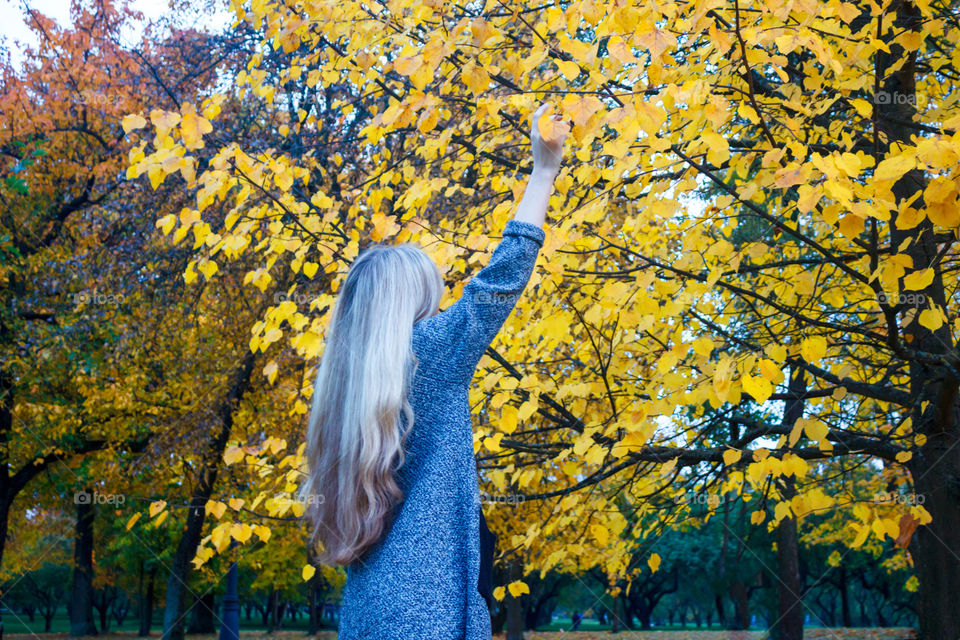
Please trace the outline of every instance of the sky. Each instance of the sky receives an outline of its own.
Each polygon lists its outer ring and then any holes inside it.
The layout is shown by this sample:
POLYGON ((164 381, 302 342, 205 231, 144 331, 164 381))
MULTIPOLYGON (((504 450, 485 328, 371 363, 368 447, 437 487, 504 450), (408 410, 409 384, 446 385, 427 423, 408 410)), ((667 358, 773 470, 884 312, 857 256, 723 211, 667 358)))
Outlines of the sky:
MULTIPOLYGON (((25 9, 27 5, 45 15, 55 19, 62 25, 69 24, 69 17, 70 0, 0 0, 0 40, 4 41, 4 45, 10 48, 12 61, 15 67, 20 63, 20 53, 24 46, 34 46, 38 44, 32 31, 27 27, 25 19, 26 14, 25 9), (19 45, 16 41, 24 43, 19 45)), ((143 14, 146 20, 158 18, 169 13, 168 0, 131 0, 130 6, 143 14)), ((210 21, 211 27, 218 24, 227 25, 230 21, 229 14, 225 9, 210 21)), ((132 28, 129 33, 124 34, 124 38, 128 43, 139 39, 140 30, 132 28)))

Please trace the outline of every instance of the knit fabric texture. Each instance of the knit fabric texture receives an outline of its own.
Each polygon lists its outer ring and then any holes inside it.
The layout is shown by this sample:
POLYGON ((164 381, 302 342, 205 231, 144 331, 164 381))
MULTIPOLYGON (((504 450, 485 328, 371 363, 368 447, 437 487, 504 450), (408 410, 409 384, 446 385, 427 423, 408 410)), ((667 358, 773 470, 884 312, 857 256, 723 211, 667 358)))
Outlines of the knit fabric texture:
POLYGON ((529 280, 546 234, 538 225, 512 219, 506 223, 502 236, 488 263, 463 288, 462 296, 446 309, 413 325, 412 349, 419 363, 409 393, 415 419, 406 441, 404 462, 395 475, 405 497, 395 510, 388 532, 362 558, 347 567, 338 632, 338 640, 491 640, 489 609, 477 588, 480 563, 479 517, 481 507, 468 393, 476 367, 514 307, 529 280))

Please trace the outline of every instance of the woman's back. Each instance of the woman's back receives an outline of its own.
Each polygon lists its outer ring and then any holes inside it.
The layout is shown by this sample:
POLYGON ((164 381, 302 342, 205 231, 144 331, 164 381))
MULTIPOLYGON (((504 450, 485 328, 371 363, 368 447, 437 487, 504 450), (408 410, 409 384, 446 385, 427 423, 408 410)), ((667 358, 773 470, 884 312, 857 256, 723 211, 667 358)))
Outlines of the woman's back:
POLYGON ((477 587, 480 564, 480 502, 468 398, 469 386, 479 360, 511 312, 529 280, 545 235, 541 227, 514 219, 505 224, 504 235, 488 263, 464 288, 462 296, 448 309, 414 324, 412 347, 419 364, 410 389, 410 401, 414 411, 414 424, 405 443, 405 459, 396 476, 405 498, 394 511, 393 521, 382 540, 358 561, 349 566, 341 613, 340 640, 365 638, 389 640, 490 640, 489 610, 477 587))

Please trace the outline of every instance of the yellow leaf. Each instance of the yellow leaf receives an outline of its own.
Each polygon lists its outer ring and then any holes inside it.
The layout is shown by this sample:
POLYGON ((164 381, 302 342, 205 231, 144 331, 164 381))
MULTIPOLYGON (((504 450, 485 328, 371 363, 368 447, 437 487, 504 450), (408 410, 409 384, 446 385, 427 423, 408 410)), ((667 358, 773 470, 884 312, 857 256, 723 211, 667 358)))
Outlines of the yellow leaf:
POLYGON ((155 223, 155 227, 161 228, 164 234, 169 234, 173 227, 176 223, 177 217, 173 214, 168 214, 160 219, 155 223))
POLYGON ((555 61, 561 73, 569 80, 574 80, 580 75, 580 67, 575 61, 555 61))
POLYGON ((278 374, 278 364, 274 361, 272 361, 266 365, 263 370, 263 374, 267 377, 269 382, 272 384, 275 380, 278 374))
POLYGON ((409 76, 422 66, 422 59, 418 56, 407 56, 398 58, 393 62, 393 67, 400 75, 409 76))
POLYGON ((759 368, 761 375, 774 384, 779 384, 785 379, 781 369, 774 361, 764 358, 759 361, 759 368))
POLYGON ((827 438, 829 431, 829 426, 820 420, 812 419, 804 421, 804 431, 810 440, 821 441, 827 438))
POLYGON ((216 262, 212 260, 207 260, 200 266, 200 270, 204 275, 208 281, 218 270, 218 266, 216 262))
POLYGON ((743 390, 748 393, 760 404, 764 403, 773 394, 773 387, 769 380, 762 377, 755 377, 745 373, 741 378, 741 382, 743 390))
POLYGON ((498 601, 502 601, 505 596, 505 588, 502 586, 498 586, 493 590, 493 594, 494 598, 498 601))
POLYGON ((316 569, 313 565, 305 564, 302 570, 302 577, 304 581, 308 581, 316 574, 316 569))
POLYGON ((668 475, 673 471, 677 464, 679 458, 673 458, 662 465, 660 471, 660 475, 664 477, 668 475))
POLYGON ((716 394, 721 401, 725 401, 729 392, 732 381, 732 371, 733 361, 729 356, 724 356, 718 363, 714 372, 713 381, 713 387, 716 394))
POLYGON ((756 511, 751 514, 751 523, 755 525, 761 524, 766 518, 765 512, 761 511, 756 511))
POLYGON ((122 127, 126 133, 142 128, 148 123, 145 118, 138 114, 131 114, 126 116, 122 120, 122 127))
POLYGON ((132 527, 140 518, 142 514, 139 512, 137 512, 129 519, 126 525, 126 530, 129 531, 132 527))
POLYGON ((593 536, 601 546, 605 546, 607 544, 609 537, 609 532, 607 528, 602 525, 596 524, 590 526, 591 532, 593 536))
POLYGON ((648 565, 652 572, 657 572, 661 563, 661 557, 656 553, 652 553, 648 559, 648 565))
POLYGON ((223 514, 227 507, 225 503, 218 501, 208 500, 205 506, 206 513, 214 515, 218 519, 222 518, 223 514))
POLYGON ((515 581, 510 583, 507 587, 508 591, 514 598, 518 598, 521 594, 529 594, 530 592, 529 587, 522 581, 515 581))
POLYGON ((895 457, 896 461, 900 463, 905 463, 912 459, 912 452, 907 451, 903 451, 897 453, 895 457))
POLYGON ((472 91, 475 96, 480 94, 489 88, 490 81, 490 76, 482 66, 477 65, 472 58, 461 70, 461 75, 467 87, 472 91))
POLYGON ((518 409, 512 405, 505 404, 501 409, 500 419, 498 423, 499 430, 508 434, 512 433, 516 430, 518 423, 518 409))
POLYGON ((228 447, 224 454, 224 461, 228 466, 242 460, 246 455, 242 448, 235 445, 228 447))
POLYGON ((251 536, 253 532, 249 524, 245 523, 234 523, 230 528, 230 535, 239 542, 246 542, 251 536))
POLYGON ((822 337, 818 336, 814 336, 809 338, 804 339, 801 344, 800 351, 801 355, 808 363, 815 364, 825 356, 827 347, 827 341, 822 337))
POLYGON ((729 151, 729 145, 726 139, 714 131, 709 130, 701 133, 701 138, 706 143, 707 155, 707 160, 711 163, 719 166, 728 160, 730 156, 729 151))
POLYGON ((149 514, 151 518, 155 517, 159 512, 163 511, 167 504, 164 500, 159 500, 151 503, 149 507, 149 514))
POLYGON ((212 131, 212 126, 210 122, 192 110, 192 105, 188 107, 189 103, 183 108, 188 109, 182 114, 181 129, 184 145, 188 149, 199 149, 204 147, 203 135, 212 131))
POLYGON ((879 180, 895 180, 901 177, 902 175, 916 167, 916 161, 914 157, 910 156, 894 156, 884 160, 875 168, 874 177, 879 180))
POLYGON ((943 324, 943 320, 939 311, 939 309, 926 309, 919 315, 919 323, 924 327, 933 332, 938 330, 943 324))
POLYGON ((158 137, 162 137, 168 133, 170 129, 180 121, 181 117, 179 113, 175 112, 171 112, 155 109, 150 112, 150 119, 156 128, 158 137))
POLYGON ((734 464, 740 460, 742 456, 742 451, 735 449, 727 449, 723 454, 723 461, 725 465, 730 465, 734 464))
POLYGON ((903 282, 905 290, 922 290, 931 284, 934 278, 934 271, 930 267, 921 271, 915 271, 904 277, 903 282))

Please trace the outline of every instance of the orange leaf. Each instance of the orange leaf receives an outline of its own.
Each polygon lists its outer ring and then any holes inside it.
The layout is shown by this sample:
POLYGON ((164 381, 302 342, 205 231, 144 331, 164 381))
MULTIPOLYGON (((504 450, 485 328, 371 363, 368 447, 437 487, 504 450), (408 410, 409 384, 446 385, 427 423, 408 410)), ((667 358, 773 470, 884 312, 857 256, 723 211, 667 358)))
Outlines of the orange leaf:
POLYGON ((907 548, 914 533, 918 527, 920 521, 915 518, 911 514, 907 513, 902 516, 899 522, 899 534, 895 541, 895 546, 906 549, 907 548))

